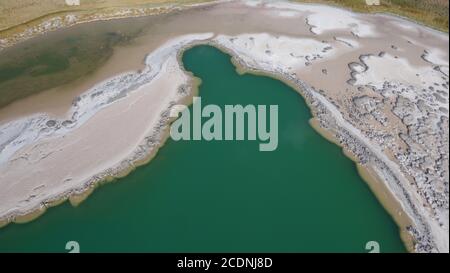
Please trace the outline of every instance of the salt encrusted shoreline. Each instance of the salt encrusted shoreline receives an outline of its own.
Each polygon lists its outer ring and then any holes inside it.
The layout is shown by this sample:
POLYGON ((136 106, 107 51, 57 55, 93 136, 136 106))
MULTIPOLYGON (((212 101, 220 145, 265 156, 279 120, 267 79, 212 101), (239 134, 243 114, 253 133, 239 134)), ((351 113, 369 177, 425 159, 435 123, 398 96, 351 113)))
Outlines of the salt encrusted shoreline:
MULTIPOLYGON (((188 97, 195 94, 196 83, 194 78, 189 76, 190 80, 177 87, 178 90, 175 96, 171 98, 169 103, 163 106, 155 126, 150 130, 150 134, 144 137, 136 149, 127 158, 123 159, 120 163, 98 173, 87 180, 82 182, 80 186, 74 187, 40 201, 38 205, 24 210, 12 210, 3 215, 0 215, 0 227, 5 225, 10 222, 26 222, 34 219, 42 214, 48 208, 60 203, 66 199, 70 199, 71 203, 75 205, 83 200, 86 192, 90 192, 101 182, 124 176, 129 172, 138 166, 144 164, 150 160, 168 137, 167 130, 171 120, 170 115, 170 110, 173 105, 182 103, 186 103, 188 97)), ((166 63, 170 56, 176 56, 178 68, 186 75, 190 75, 183 68, 179 59, 183 48, 188 47, 196 41, 210 38, 213 34, 190 34, 170 41, 148 56, 147 59, 160 59, 161 66, 154 63, 142 72, 136 74, 138 78, 145 74, 149 74, 148 80, 141 81, 141 86, 152 82, 155 77, 163 77, 162 73, 169 73, 162 70, 162 64, 166 63)), ((86 92, 83 96, 87 97, 91 97, 96 94, 102 85, 108 86, 108 82, 113 82, 118 78, 125 78, 130 74, 123 74, 110 79, 86 92)), ((129 92, 135 92, 139 87, 133 85, 130 87, 124 87, 125 93, 119 91, 118 100, 129 95, 129 92)), ((84 113, 91 111, 94 113, 88 113, 87 116, 93 116, 96 112, 92 110, 88 110, 84 113)), ((73 107, 75 107, 79 100, 75 100, 73 107)), ((31 141, 39 140, 35 138, 31 141)), ((116 103, 113 101, 108 104, 116 103)), ((85 121, 81 120, 82 125, 85 121)), ((78 122, 75 119, 74 124, 78 122)))
MULTIPOLYGON (((289 68, 282 66, 283 60, 277 63, 279 56, 260 58, 246 56, 244 52, 235 51, 233 43, 225 43, 230 35, 200 42, 191 42, 175 49, 178 59, 178 65, 181 66, 179 57, 185 49, 197 44, 209 44, 215 46, 232 55, 236 66, 243 70, 273 76, 293 86, 305 99, 311 110, 313 117, 319 122, 321 127, 332 133, 334 142, 343 147, 346 154, 354 160, 372 170, 383 182, 394 198, 401 204, 401 208, 411 221, 407 225, 399 224, 402 232, 411 234, 415 244, 415 251, 420 252, 448 251, 448 234, 441 234, 446 231, 434 225, 435 221, 421 204, 420 198, 414 194, 414 189, 408 188, 410 183, 397 163, 383 153, 383 147, 379 147, 344 117, 335 102, 326 97, 324 91, 315 89, 293 73, 289 73, 289 68), (273 61, 271 66, 264 62, 265 58, 273 61)), ((0 226, 12 221, 21 222, 31 220, 44 212, 46 207, 50 207, 70 197, 72 203, 76 204, 81 201, 101 182, 115 177, 124 175, 141 163, 148 162, 167 137, 166 131, 169 122, 167 110, 178 100, 171 100, 160 114, 160 118, 152 133, 144 138, 143 142, 133 154, 116 166, 110 168, 91 178, 80 187, 66 191, 62 194, 53 197, 42 203, 39 207, 18 213, 10 213, 4 217, 0 217, 0 226)), ((357 76, 368 70, 367 58, 374 57, 385 58, 385 51, 378 54, 370 54, 360 55, 359 62, 349 63, 349 85, 355 85, 357 76)), ((321 58, 320 54, 316 56, 313 49, 311 55, 306 56, 304 65, 300 62, 300 66, 305 67, 311 65, 310 61, 321 58)), ((183 86, 179 100, 187 99, 193 93, 185 94, 188 86, 183 86)), ((258 39, 262 37, 266 40, 270 40, 271 36, 252 35, 243 36, 247 39, 258 39)), ((322 53, 326 53, 327 44, 317 46, 322 49, 322 53)), ((271 46, 281 46, 277 37, 271 46)), ((283 37, 283 42, 292 42, 289 38, 283 37)), ((375 34, 366 31, 366 36, 375 34)), ((421 58, 435 65, 424 57, 421 58)), ((335 41, 341 42, 346 40, 340 41, 339 37, 335 41)), ((358 36, 352 31, 353 36, 358 36)), ((379 92, 384 92, 384 88, 379 92)))

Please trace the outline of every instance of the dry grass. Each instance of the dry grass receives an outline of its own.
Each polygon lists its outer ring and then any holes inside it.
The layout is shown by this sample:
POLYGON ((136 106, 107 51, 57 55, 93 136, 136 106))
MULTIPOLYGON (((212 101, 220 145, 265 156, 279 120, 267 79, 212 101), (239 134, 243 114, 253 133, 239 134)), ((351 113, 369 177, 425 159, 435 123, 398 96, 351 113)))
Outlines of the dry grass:
POLYGON ((304 1, 296 0, 296 2, 301 2, 322 3, 345 7, 358 12, 388 12, 412 19, 424 24, 443 31, 448 32, 449 28, 449 0, 381 0, 381 6, 369 6, 365 4, 365 0, 308 0, 304 1))
POLYGON ((65 0, 0 0, 0 31, 7 29, 20 24, 29 23, 37 19, 50 14, 55 14, 70 11, 82 11, 126 6, 130 7, 134 6, 145 5, 173 3, 184 3, 199 2, 199 0, 80 0, 81 4, 80 6, 69 6, 65 4, 65 0))

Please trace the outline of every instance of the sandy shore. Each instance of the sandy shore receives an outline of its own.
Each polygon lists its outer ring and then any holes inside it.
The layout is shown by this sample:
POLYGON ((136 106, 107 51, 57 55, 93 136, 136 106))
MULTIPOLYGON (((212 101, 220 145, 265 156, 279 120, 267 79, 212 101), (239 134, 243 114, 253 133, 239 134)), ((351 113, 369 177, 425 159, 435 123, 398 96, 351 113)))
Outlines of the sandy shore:
POLYGON ((91 78, 91 84, 85 89, 76 84, 61 100, 78 97, 78 101, 65 109, 58 104, 42 103, 26 112, 19 110, 24 104, 31 105, 42 96, 52 97, 51 90, 13 104, 0 111, 0 182, 6 190, 0 193, 0 226, 12 221, 21 222, 34 219, 49 207, 69 198, 74 206, 85 199, 100 182, 125 175, 137 165, 148 162, 167 138, 168 110, 175 102, 189 103, 191 77, 181 68, 177 57, 184 48, 197 43, 209 43, 233 55, 238 69, 273 76, 290 84, 304 97, 314 117, 310 124, 329 140, 343 147, 346 154, 356 162, 361 175, 398 224, 408 249, 420 252, 448 252, 448 138, 448 73, 448 35, 393 17, 381 15, 362 15, 320 5, 299 5, 282 2, 237 2, 195 8, 164 19, 157 35, 150 33, 142 37, 137 45, 118 50, 112 60, 103 67, 102 82, 95 84, 96 78, 91 78), (141 71, 118 72, 109 69, 126 57, 125 52, 132 52, 136 59, 150 52, 141 71), (288 28, 294 24, 298 25, 297 29, 288 28), (323 20, 324 16, 337 21, 323 20), (228 20, 232 14, 236 22, 228 20), (23 169, 31 170, 27 175, 23 169))
MULTIPOLYGON (((71 204, 79 204, 98 182, 107 178, 124 176, 133 167, 141 162, 147 162, 165 138, 169 110, 171 105, 177 103, 185 96, 190 94, 191 80, 179 66, 177 54, 179 48, 194 41, 211 37, 211 33, 200 35, 189 35, 170 41, 155 52, 147 57, 149 67, 132 79, 141 79, 142 83, 138 88, 129 92, 124 100, 120 97, 109 106, 98 109, 95 104, 84 113, 95 110, 95 114, 83 122, 81 116, 79 120, 74 119, 69 123, 72 128, 60 129, 66 131, 61 134, 55 130, 52 136, 47 136, 33 144, 19 149, 16 155, 27 155, 9 158, 6 164, 2 166, 2 181, 15 181, 10 187, 12 191, 1 191, 1 202, 20 204, 25 200, 25 205, 16 207, 15 211, 24 209, 25 213, 5 212, 13 216, 15 222, 23 222, 34 217, 34 208, 38 206, 44 210, 48 203, 70 197, 71 204), (24 166, 31 167, 25 176, 21 170, 24 166), (51 173, 39 171, 47 168, 51 173), (62 161, 67 168, 59 166, 62 161), (43 151, 53 151, 45 155, 43 151), (47 166, 56 166, 50 170, 47 166), (153 90, 164 90, 164 92, 158 92, 153 90), (33 195, 28 196, 30 189, 33 195), (33 185, 28 182, 35 180, 33 185), (78 128, 76 123, 82 123, 78 128), (26 184, 26 189, 20 186, 26 184)), ((111 81, 115 83, 135 84, 135 81, 124 81, 131 74, 125 74, 111 81)), ((88 94, 98 92, 95 87, 88 94)), ((121 92, 129 87, 122 86, 121 92)), ((82 98, 80 104, 84 103, 82 98)))

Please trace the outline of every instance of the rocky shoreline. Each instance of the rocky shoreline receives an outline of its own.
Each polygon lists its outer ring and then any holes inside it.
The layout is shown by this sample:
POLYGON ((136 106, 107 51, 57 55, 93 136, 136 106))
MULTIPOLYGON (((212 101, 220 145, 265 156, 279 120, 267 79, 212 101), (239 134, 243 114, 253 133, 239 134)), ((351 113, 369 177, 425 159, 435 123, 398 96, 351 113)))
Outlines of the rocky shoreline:
MULTIPOLYGON (((361 141, 360 136, 356 136, 341 123, 346 121, 341 118, 340 123, 336 118, 336 112, 329 108, 334 106, 331 103, 325 104, 326 99, 316 90, 305 82, 280 69, 273 71, 247 63, 237 53, 217 42, 209 42, 210 45, 217 47, 231 55, 235 64, 239 70, 257 74, 264 74, 286 82, 301 94, 309 106, 314 119, 317 119, 322 129, 326 130, 333 139, 335 143, 351 154, 350 158, 358 164, 376 170, 378 175, 387 188, 401 205, 401 209, 407 216, 410 220, 410 225, 399 225, 400 233, 408 233, 406 245, 414 245, 410 251, 419 252, 438 252, 439 250, 434 241, 441 239, 434 237, 437 235, 432 233, 429 223, 424 217, 424 212, 419 210, 416 205, 417 201, 412 199, 410 192, 403 186, 408 183, 402 173, 395 169, 393 171, 392 166, 398 168, 398 166, 387 158, 380 158, 368 142, 361 141)), ((390 211, 391 215, 396 212, 390 211)))

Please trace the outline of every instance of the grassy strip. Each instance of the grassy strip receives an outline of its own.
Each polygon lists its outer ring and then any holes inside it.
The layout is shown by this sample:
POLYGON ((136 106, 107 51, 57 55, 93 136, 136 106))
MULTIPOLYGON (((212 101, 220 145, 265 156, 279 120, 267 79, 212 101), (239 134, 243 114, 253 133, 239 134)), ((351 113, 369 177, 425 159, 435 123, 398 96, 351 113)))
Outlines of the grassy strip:
POLYGON ((6 30, 15 26, 31 22, 39 18, 44 16, 66 12, 78 13, 80 10, 89 11, 106 8, 115 8, 128 7, 132 8, 137 6, 146 5, 179 4, 194 3, 199 0, 106 0, 80 0, 81 4, 80 6, 69 6, 65 4, 65 0, 0 0, 0 31, 6 30))

